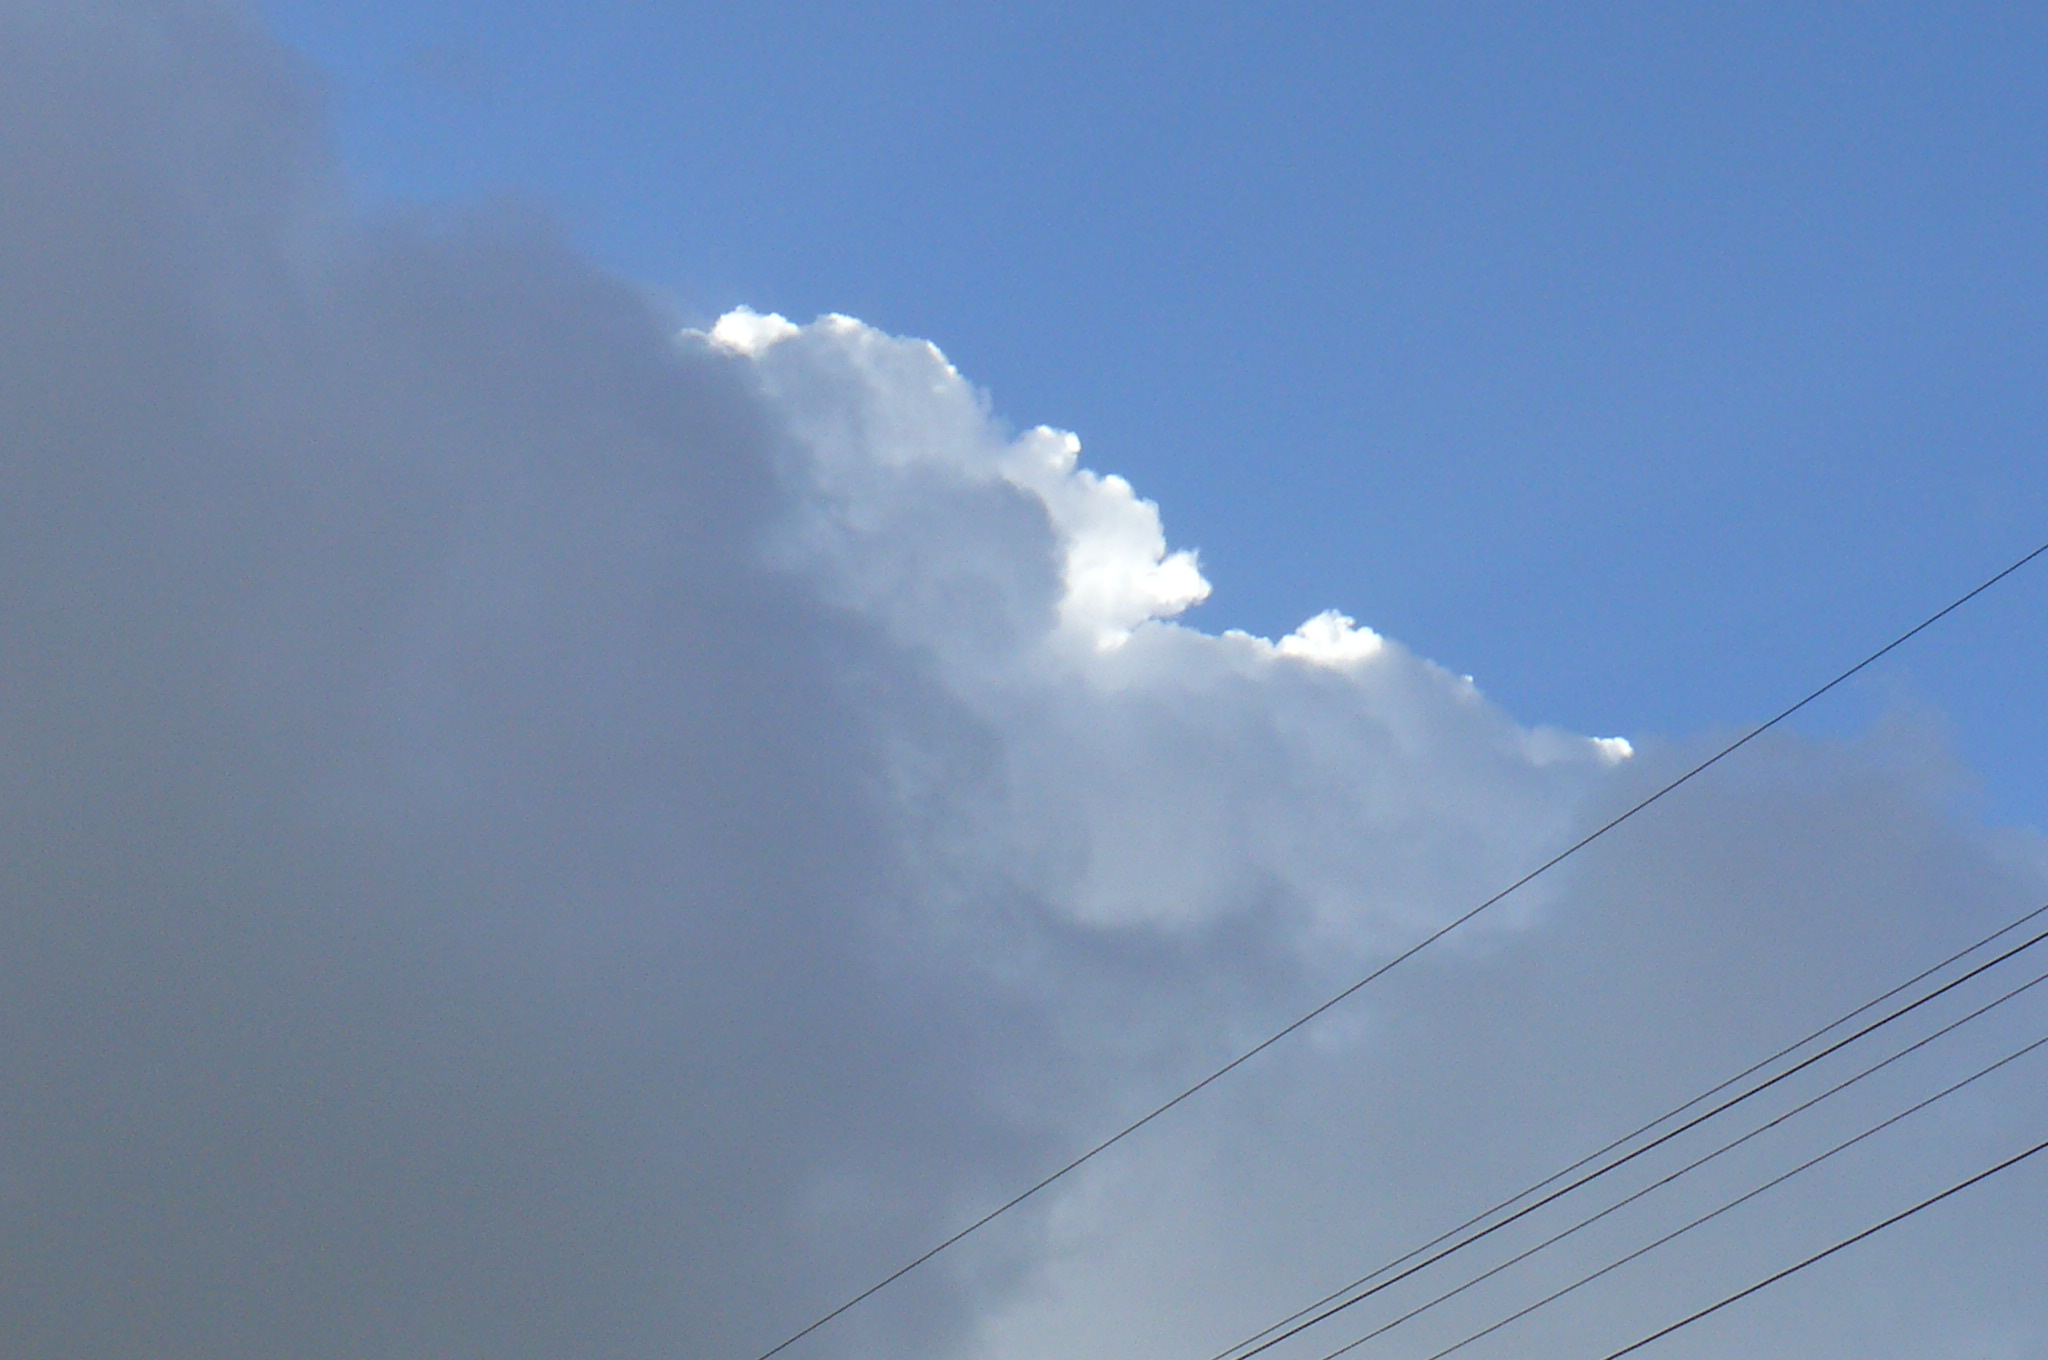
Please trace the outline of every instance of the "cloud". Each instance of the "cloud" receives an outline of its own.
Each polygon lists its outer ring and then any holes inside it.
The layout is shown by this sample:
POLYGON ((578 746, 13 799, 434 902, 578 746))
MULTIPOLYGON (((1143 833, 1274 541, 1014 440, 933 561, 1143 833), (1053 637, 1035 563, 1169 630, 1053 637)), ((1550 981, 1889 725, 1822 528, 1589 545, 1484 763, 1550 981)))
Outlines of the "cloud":
MULTIPOLYGON (((1462 679, 1334 612, 1275 642, 1186 622, 1210 585, 1127 482, 1086 469, 1072 435, 1007 427, 935 348, 832 316, 806 326, 741 311, 685 336, 538 226, 497 212, 362 219, 339 194, 307 73, 244 18, 207 4, 0 2, 0 1034, 0 1324, 10 1356, 748 1356, 1552 850, 1688 754, 1520 725, 1462 679)), ((1288 1049, 810 1343, 819 1355, 1204 1354, 1351 1262, 1538 1168, 2040 891, 2039 845, 1976 833, 1946 811, 1940 761, 1902 729, 1848 749, 1783 740, 1288 1049)), ((1915 1355, 2039 1336, 2023 1285, 2038 1214, 1949 1229, 1934 1273, 1880 1255, 1853 1353, 1915 1355)), ((2040 1099, 2007 1089, 1878 1177, 1763 1230, 1762 1248, 1863 1209, 2038 1118, 2040 1099)), ((1603 1328, 1689 1296, 1678 1281, 1600 1305, 1603 1328)), ((1733 1272, 1756 1258, 1740 1240, 1709 1262, 1733 1272)))
MULTIPOLYGON (((980 1355, 999 1360, 1074 1353, 1203 1358, 1408 1251, 1905 978, 2042 899, 2039 843, 1994 844, 1929 812, 1945 772, 1937 762, 1906 771, 1879 742, 1832 751, 1784 741, 1585 856, 1537 925, 1484 949, 1425 954, 1366 995, 1344 1022, 1237 1074, 1200 1115, 1170 1124, 1151 1147, 1085 1177, 1052 1215, 1040 1271, 987 1317, 980 1355)), ((2048 1114, 2039 1055, 1467 1353, 1565 1359, 1602 1355, 2040 1139, 2048 1114)), ((2037 1174, 1898 1231, 1666 1345, 1672 1356, 2030 1355, 2044 1333, 2027 1274, 2040 1252, 2042 1178, 2037 1174)), ((2035 993, 1588 1233, 1355 1353, 1426 1355, 1814 1154, 2045 1032, 2048 1011, 2035 993)), ((1318 1357, 1573 1221, 1554 1212, 1474 1255, 1466 1271, 1437 1271, 1276 1354, 1318 1357)), ((1666 750, 1638 778, 1668 776, 1689 753, 1666 750)), ((1713 1144, 1689 1139, 1659 1175, 1713 1144)), ((2004 975, 2000 991, 2041 971, 2039 960, 2004 975)))
MULTIPOLYGON (((979 724, 994 752, 971 815, 960 818, 960 775, 932 750, 905 757, 895 803, 966 823, 956 833, 988 842, 965 871, 971 881, 1010 877, 1023 894, 1092 926, 1192 927, 1260 905, 1341 949, 1343 968, 1385 946, 1387 924, 1434 920, 1514 874, 1534 848, 1559 842, 1585 793, 1611 770, 1617 747, 1514 724, 1461 680, 1336 614, 1322 614, 1276 644, 1238 633, 1215 636, 1173 621, 1208 591, 1189 552, 1168 552, 1156 509, 1121 480, 1081 468, 1074 436, 1042 427, 1012 434, 990 416, 987 403, 928 342, 893 339, 841 316, 803 328, 742 312, 719 323, 711 339, 750 357, 783 436, 779 470, 788 503, 777 555, 826 599, 883 633, 979 724), (922 787, 917 773, 938 768, 937 785, 922 787)), ((947 837, 930 823, 906 833, 919 846, 947 837)))

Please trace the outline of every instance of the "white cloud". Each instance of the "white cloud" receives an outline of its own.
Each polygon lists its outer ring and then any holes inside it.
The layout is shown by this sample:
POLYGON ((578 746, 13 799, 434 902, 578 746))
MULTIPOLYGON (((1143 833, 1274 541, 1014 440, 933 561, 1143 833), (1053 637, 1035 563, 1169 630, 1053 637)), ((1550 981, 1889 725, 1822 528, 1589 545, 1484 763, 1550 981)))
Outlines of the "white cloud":
POLYGON ((1334 610, 1329 610, 1306 621, 1295 632, 1280 640, 1276 650, 1281 654, 1336 667, 1365 661, 1379 654, 1384 648, 1384 639, 1370 628, 1360 628, 1352 618, 1334 610))
MULTIPOLYGON (((1173 621, 1209 590, 1188 553, 1168 551, 1157 511, 1122 480, 1081 467, 1077 438, 1041 427, 1012 435, 990 415, 987 401, 927 342, 892 338, 842 316, 801 328, 741 311, 721 321, 712 336, 750 356, 787 436, 782 478, 792 498, 782 560, 818 580, 822 591, 930 661, 937 684, 985 723, 1000 752, 968 829, 987 846, 962 869, 972 880, 1002 882, 1096 926, 1195 926, 1254 910, 1298 920, 1319 942, 1323 962, 1347 967, 1394 939, 1382 928, 1438 919, 1528 866, 1570 828, 1577 804, 1613 762, 1613 745, 1516 727, 1470 686, 1332 610, 1275 643, 1238 633, 1215 636, 1173 621)), ((947 785, 899 790, 907 806, 943 806, 956 823, 960 790, 947 785)))

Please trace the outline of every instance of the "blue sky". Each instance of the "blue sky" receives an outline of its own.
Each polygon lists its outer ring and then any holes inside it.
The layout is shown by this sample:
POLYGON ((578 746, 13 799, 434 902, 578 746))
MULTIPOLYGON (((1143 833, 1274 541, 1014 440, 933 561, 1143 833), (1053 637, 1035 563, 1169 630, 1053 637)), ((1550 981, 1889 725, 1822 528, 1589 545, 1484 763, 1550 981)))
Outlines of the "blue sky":
MULTIPOLYGON (((521 201, 561 223, 580 246, 700 320, 741 302, 801 319, 832 309, 936 341, 1012 420, 1078 430, 1092 465, 1125 473, 1162 507, 1171 541, 1199 548, 1218 591, 1198 617, 1273 635, 1332 605, 1467 673, 1520 717, 1592 731, 1685 733, 1754 718, 2040 539, 2048 522, 2044 357, 2048 16, 2029 6, 1079 6, 330 3, 270 0, 265 12, 325 72, 348 170, 371 202, 521 201)), ((2048 705, 2039 704, 2048 580, 2017 581, 1815 721, 1850 731, 1890 704, 1945 714, 2001 817, 2043 821, 2048 705)))

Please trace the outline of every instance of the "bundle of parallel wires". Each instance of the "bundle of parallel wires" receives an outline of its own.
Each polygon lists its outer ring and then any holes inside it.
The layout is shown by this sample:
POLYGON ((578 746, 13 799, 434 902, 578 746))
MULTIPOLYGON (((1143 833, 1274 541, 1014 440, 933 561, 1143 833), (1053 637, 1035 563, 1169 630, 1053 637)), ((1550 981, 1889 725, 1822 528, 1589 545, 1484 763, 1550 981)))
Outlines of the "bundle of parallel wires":
MULTIPOLYGON (((1189 1360, 1323 1360, 1378 1354, 1438 1360, 1465 1353, 1513 1354, 1515 1330, 1585 1291, 1631 1289, 1664 1256, 1733 1215, 1767 1213, 1772 1199, 1825 1165, 1862 1154, 1883 1140, 1910 1137, 1929 1112, 1982 1083, 2042 1080, 2048 1029, 2048 905, 2043 905, 1551 1174, 1376 1266, 1222 1350, 1189 1360)), ((2044 1142, 2022 1147, 1744 1285, 1619 1346, 1588 1351, 1589 1360, 1611 1360, 1636 1352, 2047 1152, 2044 1142)))

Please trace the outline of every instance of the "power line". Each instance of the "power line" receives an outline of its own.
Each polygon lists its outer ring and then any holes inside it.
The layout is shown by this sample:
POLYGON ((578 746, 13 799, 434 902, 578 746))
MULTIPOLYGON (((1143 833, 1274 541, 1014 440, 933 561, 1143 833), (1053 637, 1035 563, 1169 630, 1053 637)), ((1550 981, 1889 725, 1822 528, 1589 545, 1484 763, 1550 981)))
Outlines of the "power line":
POLYGON ((1963 1191, 1987 1180, 2048 1149, 2047 1140, 1904 1210, 1685 1318, 1605 1356, 1602 1360, 1617 1360, 1699 1321, 1724 1308, 1780 1282, 1963 1191))
MULTIPOLYGON (((1403 1324, 1524 1261, 1793 1118, 2047 981, 2045 972, 1790 1109, 1475 1276, 1396 1317, 1324 1357, 1331 1360, 1403 1324)), ((1996 1062, 1969 1077, 1759 1188, 1545 1299, 1450 1348, 1456 1350, 1543 1305, 1711 1219, 1917 1111, 2048 1042, 2045 1037, 1996 1062)), ((1441 1360, 1444 1351, 1429 1360, 1441 1360)))
POLYGON ((1975 953, 2048 912, 2046 902, 1919 973, 1670 1110, 1654 1118, 1529 1187, 1494 1204, 1443 1233, 1212 1356, 1209 1360, 1230 1360, 1258 1342, 1438 1246, 1664 1124, 1903 993, 1951 965, 1975 953))
POLYGON ((1094 1145, 1070 1161, 763 1352, 755 1360, 767 1360, 851 1310, 1132 1135, 1361 990, 1780 724, 2047 552, 2046 541, 1823 684, 1442 927, 1428 935, 1155 1108, 1094 1145))
POLYGON ((2046 931, 1894 1011, 1751 1088, 1690 1119, 1619 1158, 1526 1205, 1514 1213, 1388 1277, 1363 1292, 1290 1327, 1240 1353, 1236 1360, 1248 1360, 1409 1278, 1614 1171, 1776 1085, 2047 939, 2046 931))
MULTIPOLYGON (((1961 1090, 1980 1079, 2047 1045, 2046 1035, 1976 1071, 1969 1076, 1701 1216, 1502 1319, 1433 1354, 1427 1360, 1439 1360, 1535 1312, 1557 1300, 1713 1220, 1961 1090)), ((1371 1333, 1324 1356, 1322 1360, 1335 1360, 1373 1337, 1371 1333)))

